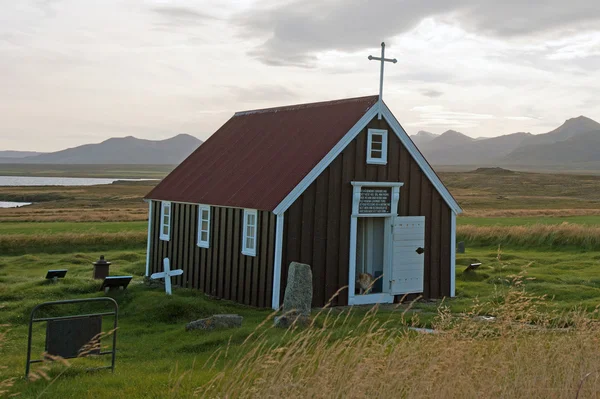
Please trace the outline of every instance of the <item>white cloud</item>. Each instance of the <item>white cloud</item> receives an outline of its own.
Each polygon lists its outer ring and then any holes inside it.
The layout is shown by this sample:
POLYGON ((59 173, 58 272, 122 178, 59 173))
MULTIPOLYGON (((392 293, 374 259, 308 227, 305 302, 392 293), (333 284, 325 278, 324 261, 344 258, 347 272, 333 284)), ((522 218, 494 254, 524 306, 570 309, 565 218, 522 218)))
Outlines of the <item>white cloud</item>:
POLYGON ((55 150, 115 136, 133 135, 156 139, 186 132, 205 139, 236 111, 378 93, 379 67, 366 56, 378 53, 382 38, 388 43, 386 54, 399 60, 396 65, 386 65, 384 99, 405 126, 421 126, 443 131, 452 128, 473 136, 489 136, 519 131, 546 132, 572 116, 585 115, 600 120, 600 104, 596 99, 600 86, 600 29, 588 23, 597 16, 597 2, 577 0, 567 3, 551 0, 548 7, 537 7, 521 1, 509 7, 500 1, 380 1, 376 3, 331 1, 275 1, 165 0, 84 2, 79 0, 38 1, 26 0, 0 3, 0 149, 55 150), (528 29, 512 16, 537 12, 528 29))

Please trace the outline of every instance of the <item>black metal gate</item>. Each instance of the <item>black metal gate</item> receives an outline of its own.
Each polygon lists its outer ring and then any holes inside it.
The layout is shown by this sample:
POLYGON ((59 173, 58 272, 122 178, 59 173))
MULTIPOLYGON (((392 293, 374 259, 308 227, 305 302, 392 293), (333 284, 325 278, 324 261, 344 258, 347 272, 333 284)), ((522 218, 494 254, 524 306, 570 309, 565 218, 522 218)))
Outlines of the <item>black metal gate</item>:
POLYGON ((110 368, 113 372, 115 366, 117 331, 118 315, 118 304, 114 299, 106 297, 96 298, 80 299, 45 302, 34 307, 30 315, 26 366, 25 377, 29 376, 30 364, 43 362, 45 359, 31 359, 31 354, 33 323, 40 322, 46 322, 46 338, 45 349, 48 354, 66 359, 82 356, 81 348, 85 348, 85 355, 111 355, 111 365, 95 368, 95 370, 110 368), (76 315, 35 318, 36 312, 42 308, 57 305, 89 303, 92 302, 108 302, 111 306, 112 311, 76 315), (112 350, 102 352, 100 344, 86 347, 95 337, 100 337, 102 330, 102 321, 104 316, 114 316, 114 322, 112 337, 112 350))

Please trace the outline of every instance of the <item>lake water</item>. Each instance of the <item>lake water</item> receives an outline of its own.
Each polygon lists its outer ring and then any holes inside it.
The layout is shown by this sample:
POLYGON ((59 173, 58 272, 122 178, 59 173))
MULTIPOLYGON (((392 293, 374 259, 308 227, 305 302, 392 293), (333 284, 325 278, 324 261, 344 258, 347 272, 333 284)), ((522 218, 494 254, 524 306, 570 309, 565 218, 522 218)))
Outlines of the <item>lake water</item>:
POLYGON ((126 181, 143 181, 156 180, 154 179, 135 179, 113 178, 82 178, 60 177, 44 177, 22 176, 0 176, 0 186, 85 186, 111 184, 117 180, 126 181))
MULTIPOLYGON (((157 180, 155 179, 135 179, 113 178, 81 178, 59 177, 44 177, 22 176, 0 176, 0 186, 79 186, 102 185, 111 184, 117 180, 124 181, 144 181, 157 180)), ((13 208, 22 206, 31 205, 31 203, 25 202, 20 202, 0 201, 0 208, 13 208)))
POLYGON ((27 202, 14 202, 4 201, 0 201, 0 208, 15 208, 28 205, 31 205, 31 203, 27 202))

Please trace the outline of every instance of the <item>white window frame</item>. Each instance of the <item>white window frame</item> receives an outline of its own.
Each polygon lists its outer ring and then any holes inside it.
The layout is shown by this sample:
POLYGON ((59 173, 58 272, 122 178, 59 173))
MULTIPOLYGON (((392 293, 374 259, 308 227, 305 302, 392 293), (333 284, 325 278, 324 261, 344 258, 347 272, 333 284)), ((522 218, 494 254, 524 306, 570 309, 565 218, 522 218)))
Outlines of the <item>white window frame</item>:
POLYGON ((160 222, 159 220, 160 226, 160 239, 164 241, 169 241, 170 239, 171 226, 172 214, 172 205, 170 201, 162 201, 161 203, 160 222), (168 229, 165 235, 165 227, 168 229), (165 213, 166 209, 168 209, 168 214, 165 213), (167 222, 165 224, 165 217, 167 218, 167 222))
POLYGON ((379 129, 368 129, 367 152, 367 164, 387 165, 388 140, 388 134, 387 130, 379 129), (381 141, 382 146, 381 151, 381 157, 372 157, 372 146, 373 136, 381 136, 381 141))
POLYGON ((258 214, 257 210, 248 209, 244 209, 243 215, 242 248, 242 254, 249 256, 256 256, 257 241, 258 219, 258 214), (250 216, 254 216, 254 225, 250 224, 249 221, 250 216), (253 234, 248 234, 248 229, 253 227, 253 234), (252 245, 250 247, 249 242, 251 240, 252 245))
POLYGON ((197 240, 197 246, 203 248, 210 248, 210 240, 211 218, 211 207, 208 205, 199 205, 198 210, 198 217, 197 240), (207 229, 205 230, 202 229, 202 225, 203 221, 207 221, 207 229), (202 233, 206 232, 206 240, 202 240, 202 233), (203 214, 205 211, 207 214, 207 218, 203 218, 203 214))

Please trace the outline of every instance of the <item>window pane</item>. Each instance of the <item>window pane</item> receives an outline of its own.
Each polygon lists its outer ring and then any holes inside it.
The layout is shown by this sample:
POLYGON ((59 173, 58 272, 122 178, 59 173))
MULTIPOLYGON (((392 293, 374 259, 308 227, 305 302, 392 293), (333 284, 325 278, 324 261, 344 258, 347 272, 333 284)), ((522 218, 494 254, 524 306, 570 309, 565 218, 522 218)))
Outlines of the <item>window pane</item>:
POLYGON ((381 159, 382 157, 382 152, 379 150, 372 150, 371 153, 371 158, 374 159, 381 159))
POLYGON ((255 232, 255 228, 252 226, 248 226, 247 229, 247 236, 250 237, 254 237, 255 232))
POLYGON ((201 228, 202 231, 207 231, 208 229, 208 222, 206 221, 202 221, 201 228))
POLYGON ((254 239, 252 238, 248 238, 246 242, 246 249, 250 249, 250 250, 254 249, 254 239))
POLYGON ((373 142, 371 148, 377 150, 381 150, 382 148, 382 143, 380 142, 373 142))
POLYGON ((254 225, 255 223, 255 215, 253 214, 249 214, 248 217, 248 224, 250 225, 254 225))
POLYGON ((202 210, 202 219, 204 220, 208 220, 209 218, 209 213, 207 209, 203 209, 205 210, 202 210))
POLYGON ((380 134, 373 134, 371 137, 371 142, 374 143, 381 143, 383 140, 383 136, 380 134))
POLYGON ((168 216, 164 216, 163 219, 163 225, 167 225, 169 224, 169 220, 168 216))
POLYGON ((200 240, 204 242, 208 241, 208 232, 204 231, 202 232, 201 233, 200 240))
POLYGON ((163 226, 162 233, 163 236, 167 236, 169 232, 168 226, 163 226))
POLYGON ((165 205, 163 208, 164 214, 165 215, 169 215, 170 213, 170 206, 165 205))

